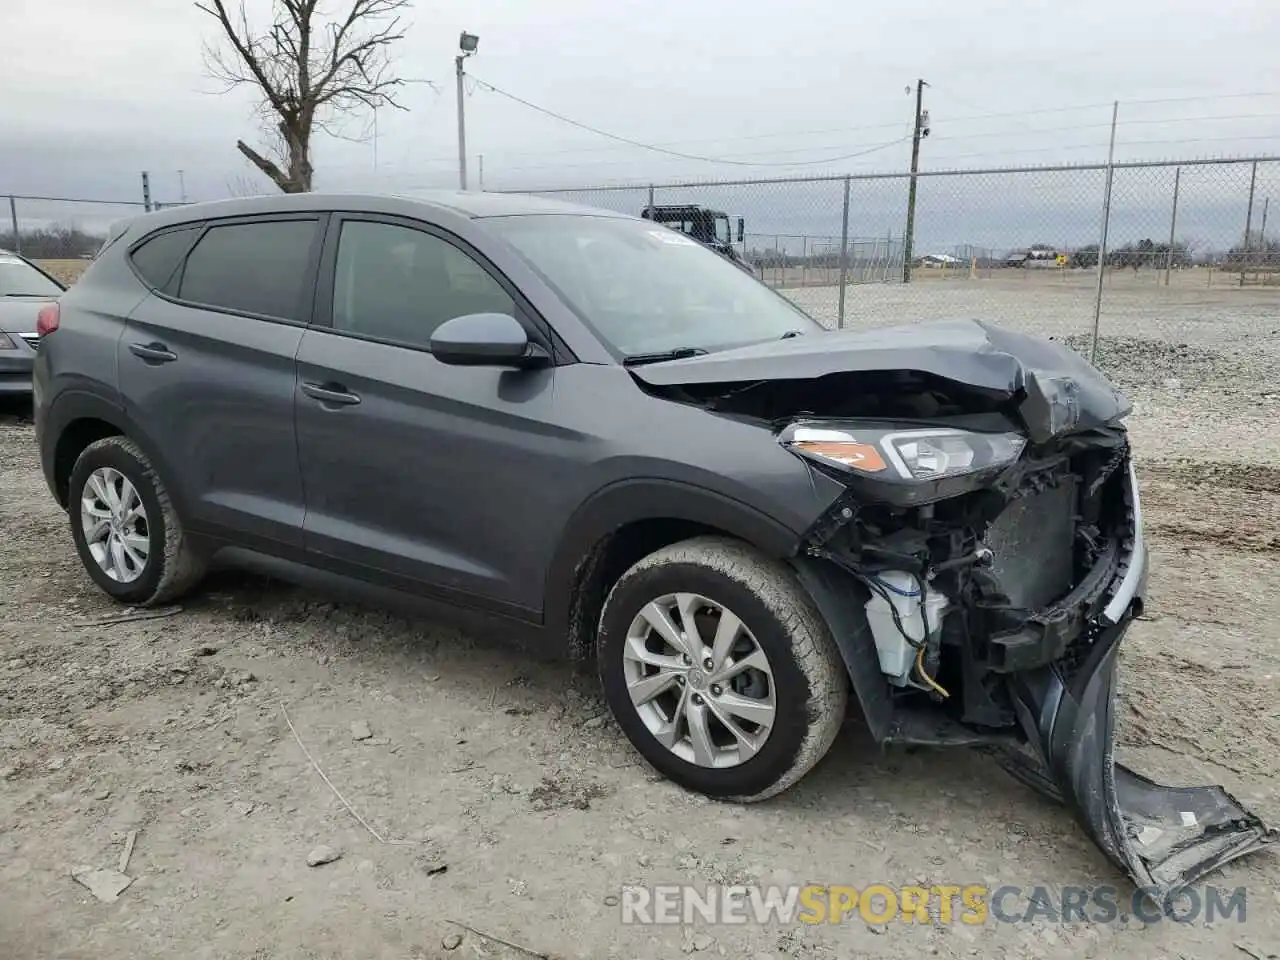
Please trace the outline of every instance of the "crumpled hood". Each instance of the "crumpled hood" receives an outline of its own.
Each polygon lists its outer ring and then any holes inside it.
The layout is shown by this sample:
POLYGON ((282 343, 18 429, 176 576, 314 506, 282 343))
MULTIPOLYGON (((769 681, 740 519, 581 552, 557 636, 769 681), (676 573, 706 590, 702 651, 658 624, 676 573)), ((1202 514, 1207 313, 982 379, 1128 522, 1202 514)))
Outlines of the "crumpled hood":
POLYGON ((660 386, 813 379, 839 373, 899 370, 933 375, 1013 401, 1033 440, 1039 443, 1059 435, 1114 423, 1131 411, 1129 400, 1099 371, 1067 345, 973 320, 948 320, 861 331, 832 331, 726 350, 691 358, 650 364, 630 369, 633 375, 646 384, 660 386))

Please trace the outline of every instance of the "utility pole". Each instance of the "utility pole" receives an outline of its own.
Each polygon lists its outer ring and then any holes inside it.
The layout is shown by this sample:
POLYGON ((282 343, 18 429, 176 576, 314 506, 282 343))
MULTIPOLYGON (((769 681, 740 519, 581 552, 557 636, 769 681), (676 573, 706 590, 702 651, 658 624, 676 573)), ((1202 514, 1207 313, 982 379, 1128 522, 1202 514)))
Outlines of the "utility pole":
POLYGON ((482 193, 484 190, 484 171, 483 154, 478 154, 478 188, 482 193))
POLYGON ((22 242, 17 211, 16 198, 10 194, 9 199, 10 214, 14 241, 14 246, 15 252, 21 255, 22 251, 22 242))
POLYGON ((177 172, 179 180, 180 190, 180 201, 185 204, 187 201, 187 196, 185 186, 185 177, 184 170, 180 169, 177 172))
POLYGON ((1248 199, 1248 205, 1245 228, 1243 255, 1239 280, 1239 284, 1242 288, 1245 282, 1246 268, 1250 260, 1251 242, 1251 228, 1256 186, 1257 160, 1252 165, 1248 199))
POLYGON ((1173 192, 1172 210, 1168 246, 1166 257, 1165 274, 1165 286, 1169 286, 1170 282, 1171 267, 1174 254, 1175 238, 1180 185, 1180 167, 1176 167, 1175 172, 1175 180, 1173 192))
POLYGON ((477 52, 479 37, 463 31, 460 36, 459 47, 461 52, 455 57, 456 77, 456 96, 458 133, 459 179, 460 189, 465 191, 467 187, 464 99, 464 60, 477 52))
POLYGON ((455 58, 456 70, 456 87, 457 125, 459 164, 459 186, 462 191, 467 189, 466 151, 465 140, 464 87, 464 54, 460 54, 455 58))
POLYGON ((1114 155, 1118 118, 1118 101, 1114 101, 1104 192, 1104 199, 1100 241, 1098 255, 1090 361, 1095 362, 1099 339, 1101 305, 1104 291, 1105 270, 1108 254, 1109 223, 1114 181, 1114 155))
POLYGON ((923 88, 929 84, 918 78, 916 86, 916 101, 911 160, 911 175, 909 183, 908 205, 903 247, 903 283, 909 283, 911 279, 911 264, 917 189, 917 177, 919 161, 920 140, 929 133, 922 100, 923 88))
POLYGON ((1269 267, 1272 259, 1271 253, 1267 245, 1266 232, 1267 217, 1269 205, 1269 197, 1265 198, 1260 227, 1260 246, 1262 262, 1264 266, 1269 267))

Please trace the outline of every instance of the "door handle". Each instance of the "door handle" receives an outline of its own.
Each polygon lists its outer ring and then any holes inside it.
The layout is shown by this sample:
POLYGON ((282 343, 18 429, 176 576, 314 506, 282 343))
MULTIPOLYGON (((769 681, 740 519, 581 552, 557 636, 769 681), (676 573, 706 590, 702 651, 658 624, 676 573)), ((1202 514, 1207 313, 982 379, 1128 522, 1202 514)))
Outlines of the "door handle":
POLYGON ((333 405, 353 405, 361 402, 360 396, 347 390, 340 384, 327 383, 323 384, 304 382, 300 385, 304 394, 324 404, 333 405))
POLYGON ((134 343, 129 344, 129 350, 136 356, 150 363, 161 363, 174 361, 178 359, 177 354, 171 351, 162 343, 154 342, 148 344, 134 343))

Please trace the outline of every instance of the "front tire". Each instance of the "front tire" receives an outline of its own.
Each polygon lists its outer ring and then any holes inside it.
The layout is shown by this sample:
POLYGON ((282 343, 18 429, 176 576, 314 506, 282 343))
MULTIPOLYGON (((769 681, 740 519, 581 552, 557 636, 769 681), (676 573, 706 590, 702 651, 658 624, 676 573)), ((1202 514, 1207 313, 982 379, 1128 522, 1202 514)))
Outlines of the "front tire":
POLYGON ((154 606, 167 603, 187 592, 201 577, 205 569, 185 533, 164 484, 141 449, 126 436, 111 436, 92 443, 81 452, 70 475, 67 504, 75 546, 87 572, 98 586, 117 601, 131 605, 154 606))
POLYGON ((848 695, 847 676, 831 633, 790 567, 732 539, 708 536, 691 539, 659 550, 632 566, 616 583, 605 602, 597 640, 597 662, 604 693, 612 713, 632 743, 652 766, 678 784, 715 798, 752 802, 774 796, 794 784, 827 753, 844 719, 848 695))

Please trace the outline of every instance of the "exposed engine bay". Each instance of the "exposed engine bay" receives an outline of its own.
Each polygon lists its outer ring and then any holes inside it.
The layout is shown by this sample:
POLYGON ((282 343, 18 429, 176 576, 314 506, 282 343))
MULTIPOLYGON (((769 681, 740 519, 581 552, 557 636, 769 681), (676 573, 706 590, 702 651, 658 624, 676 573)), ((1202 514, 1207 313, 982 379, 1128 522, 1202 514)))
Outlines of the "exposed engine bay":
POLYGON ((855 492, 836 508, 836 515, 813 533, 804 547, 809 556, 826 559, 859 581, 869 594, 864 606, 882 670, 903 705, 927 702, 941 706, 949 718, 980 730, 1012 727, 1018 722, 1002 678, 1005 674, 1057 662, 1065 667, 1082 656, 1091 638, 1089 623, 1104 609, 1125 549, 1132 549, 1134 532, 1127 492, 1127 442, 1121 430, 1097 431, 1033 451, 988 486, 935 502, 909 507, 862 501, 855 492))

